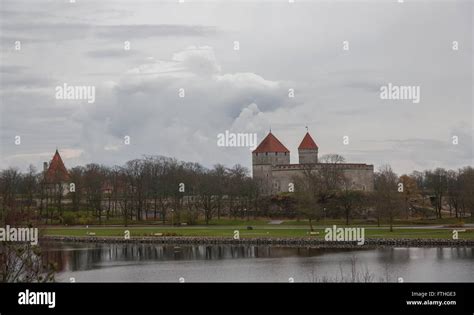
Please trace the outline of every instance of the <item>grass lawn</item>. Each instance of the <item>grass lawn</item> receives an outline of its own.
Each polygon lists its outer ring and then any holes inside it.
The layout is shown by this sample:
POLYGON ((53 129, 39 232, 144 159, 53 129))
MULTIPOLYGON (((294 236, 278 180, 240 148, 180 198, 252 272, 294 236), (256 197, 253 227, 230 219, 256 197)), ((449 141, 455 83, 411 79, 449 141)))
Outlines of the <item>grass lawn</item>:
MULTIPOLYGON (((252 226, 285 227, 293 227, 309 228, 309 221, 305 219, 298 220, 294 219, 266 219, 252 219, 248 220, 244 219, 229 219, 211 220, 207 226, 204 220, 198 220, 195 226, 217 227, 221 228, 228 227, 236 227, 245 228, 248 226, 252 226), (279 224, 269 224, 270 221, 283 221, 279 224)), ((400 226, 404 227, 409 226, 446 225, 446 226, 461 223, 474 223, 474 221, 470 218, 465 218, 461 220, 454 218, 447 218, 443 219, 428 220, 426 219, 396 220, 392 226, 400 226)), ((169 227, 171 222, 167 221, 164 225, 161 221, 143 220, 141 221, 131 221, 127 224, 130 226, 146 226, 169 227)), ((345 226, 345 220, 341 219, 326 219, 328 220, 313 221, 313 227, 319 227, 336 225, 341 227, 345 226)), ((377 223, 358 219, 349 221, 349 226, 356 226, 377 227, 377 223)), ((123 220, 115 219, 106 222, 102 222, 103 227, 112 225, 123 226, 123 220)), ((381 221, 380 226, 385 227, 389 226, 389 223, 385 221, 381 221)), ((101 226, 97 223, 88 225, 92 226, 101 226)))
MULTIPOLYGON (((153 226, 147 227, 93 227, 89 228, 81 227, 48 227, 41 230, 42 235, 67 236, 87 236, 87 233, 95 233, 95 236, 123 236, 125 230, 130 230, 130 237, 151 236, 155 233, 171 234, 175 236, 198 236, 233 237, 235 230, 239 230, 241 238, 264 237, 305 237, 309 236, 309 228, 299 227, 274 227, 268 226, 254 226, 254 230, 248 230, 241 226, 173 227, 157 227, 153 226)), ((401 229, 395 228, 392 233, 386 228, 380 228, 370 227, 365 230, 365 238, 425 238, 452 239, 452 229, 437 229, 423 228, 401 229)), ((459 239, 474 239, 474 229, 459 233, 459 239)), ((319 238, 324 238, 324 228, 319 227, 314 230, 321 234, 310 237, 319 238)))
MULTIPOLYGON (((247 220, 244 218, 233 219, 225 218, 209 220, 209 226, 253 226, 257 225, 282 226, 303 226, 308 227, 309 223, 307 219, 279 219, 259 218, 247 220), (282 224, 269 225, 269 221, 282 221, 282 224)), ((406 226, 441 225, 457 224, 461 222, 466 223, 474 223, 474 218, 468 217, 461 219, 454 218, 432 219, 421 219, 395 220, 393 226, 406 226)), ((327 219, 325 220, 313 221, 313 226, 326 226, 335 224, 336 225, 341 226, 345 225, 345 219, 327 219)), ((359 219, 349 221, 351 226, 377 226, 377 222, 359 219)), ((136 222, 131 221, 129 225, 162 225, 162 221, 142 221, 136 222)), ((108 221, 107 224, 123 225, 123 220, 108 221)), ((205 220, 198 220, 196 225, 206 225, 205 220)), ((385 220, 381 220, 381 226, 388 226, 389 222, 385 220)))
MULTIPOLYGON (((299 219, 277 218, 273 219, 266 217, 252 217, 248 221, 246 217, 222 217, 218 220, 217 218, 212 219, 207 226, 238 226, 245 227, 250 225, 253 226, 265 225, 272 226, 294 226, 309 227, 308 219, 303 218, 299 219), (271 221, 282 221, 281 224, 267 224, 271 221)), ((474 217, 466 217, 461 219, 445 217, 441 219, 423 219, 419 218, 415 219, 396 219, 393 226, 412 226, 435 225, 449 225, 463 223, 474 223, 474 217)), ((92 216, 86 211, 65 211, 64 216, 76 218, 69 224, 90 225, 100 225, 98 219, 92 216)), ((171 218, 168 214, 165 224, 160 220, 153 220, 152 216, 147 220, 139 220, 141 221, 131 220, 128 222, 129 226, 138 226, 142 225, 151 226, 170 226, 171 222, 171 218)), ((313 225, 316 227, 321 226, 336 225, 341 226, 345 225, 345 219, 335 219, 328 218, 317 221, 313 219, 313 225)), ((351 226, 377 226, 377 221, 373 218, 370 220, 358 219, 354 219, 349 222, 351 226)), ((124 224, 123 218, 119 217, 110 218, 106 221, 104 216, 101 223, 105 226, 110 225, 115 225, 120 226, 124 224)), ((206 225, 206 223, 202 218, 198 218, 196 225, 206 225)), ((381 226, 388 226, 389 222, 382 219, 380 223, 381 226)), ((60 224, 59 220, 54 220, 53 224, 60 224)))

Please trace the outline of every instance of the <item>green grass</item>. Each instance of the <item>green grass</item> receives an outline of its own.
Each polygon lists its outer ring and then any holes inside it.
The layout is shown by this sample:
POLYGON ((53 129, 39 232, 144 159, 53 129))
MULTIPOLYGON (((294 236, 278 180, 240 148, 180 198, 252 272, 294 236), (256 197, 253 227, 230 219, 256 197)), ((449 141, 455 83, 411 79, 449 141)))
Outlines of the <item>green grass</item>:
MULTIPOLYGON (((309 226, 309 221, 306 219, 280 219, 260 218, 247 220, 244 218, 233 219, 225 218, 210 220, 208 225, 207 225, 203 219, 197 220, 196 225, 201 226, 237 226, 243 227, 260 225, 277 226, 309 226), (284 221, 280 224, 275 225, 269 224, 270 221, 284 221)), ((398 219, 394 221, 394 226, 411 226, 434 225, 444 225, 455 224, 460 222, 467 223, 474 223, 474 219, 469 217, 461 220, 454 218, 432 219, 433 220, 423 219, 410 219, 408 220, 398 219)), ((341 226, 345 225, 345 219, 322 219, 321 221, 313 220, 313 225, 316 226, 340 225, 341 226)), ((142 225, 150 225, 163 226, 162 220, 142 220, 140 221, 128 221, 129 226, 142 225)), ((349 225, 354 226, 377 226, 377 222, 360 219, 353 219, 355 220, 350 220, 349 225)), ((123 225, 123 219, 119 218, 114 218, 107 221, 103 220, 102 225, 123 225)), ((389 222, 386 220, 381 220, 381 226, 388 226, 389 222)), ((90 225, 97 225, 99 224, 98 220, 94 220, 95 223, 90 225)), ((166 220, 166 225, 170 225, 170 220, 166 220)))
MULTIPOLYGON (((273 219, 264 217, 251 218, 249 221, 245 217, 231 218, 222 216, 219 220, 215 218, 211 220, 207 226, 247 226, 266 225, 273 220, 279 220, 284 221, 278 225, 268 225, 271 226, 309 226, 308 219, 284 219, 277 218, 273 219)), ((454 218, 432 219, 396 219, 393 226, 432 225, 445 225, 456 224, 460 222, 469 223, 474 223, 474 216, 460 219, 454 218)), ((81 216, 89 220, 87 223, 83 222, 77 224, 83 225, 87 224, 92 225, 99 225, 98 219, 92 216, 90 212, 82 211, 65 211, 65 215, 81 216)), ((336 219, 326 218, 318 221, 312 220, 315 227, 319 226, 336 225, 340 226, 345 225, 345 219, 336 219)), ((377 222, 373 219, 369 220, 359 219, 350 220, 350 226, 377 226, 377 222)), ((146 220, 136 221, 132 220, 127 223, 131 226, 138 225, 150 225, 163 226, 163 222, 160 220, 146 220)), ((104 217, 101 224, 106 225, 123 225, 123 218, 119 217, 113 217, 106 221, 104 217)), ((196 221, 196 225, 206 225, 206 222, 201 218, 196 221)), ((385 227, 390 223, 386 220, 381 220, 380 225, 385 227)), ((170 226, 170 218, 168 214, 166 225, 170 226)), ((54 223, 59 224, 57 220, 54 223)))
MULTIPOLYGON (((219 220, 215 219, 210 221, 208 226, 255 226, 264 225, 277 227, 280 226, 296 226, 309 227, 309 221, 306 219, 275 219, 264 218, 260 219, 252 219, 248 221, 245 219, 221 219, 219 220), (267 224, 273 220, 277 220, 284 221, 280 224, 274 225, 267 224)), ((468 217, 461 220, 456 218, 448 218, 428 220, 429 219, 411 219, 407 220, 403 219, 398 219, 394 221, 393 226, 415 226, 438 225, 446 225, 457 224, 461 222, 466 223, 474 223, 473 218, 468 217)), ((330 226, 334 225, 343 226, 345 225, 345 219, 327 219, 318 221, 313 220, 313 227, 324 226, 330 226)), ((370 227, 368 226, 377 227, 377 222, 360 219, 356 219, 349 222, 349 226, 363 226, 370 227)), ((383 227, 389 226, 389 222, 386 220, 381 220, 380 225, 383 227)), ((204 220, 198 220, 197 225, 205 225, 204 220)))
MULTIPOLYGON (((467 223, 474 223, 474 218, 469 217, 461 219, 453 218, 431 219, 395 219, 393 225, 396 226, 437 225, 443 225, 456 224, 460 222, 467 223)), ((317 226, 318 225, 345 225, 345 219, 327 219, 325 220, 313 221, 313 225, 317 226)), ((377 226, 377 222, 373 221, 366 220, 360 219, 350 220, 349 225, 377 226)), ((308 220, 304 219, 300 220, 284 220, 283 225, 309 225, 308 220)), ((386 220, 381 220, 380 222, 381 226, 388 226, 390 221, 386 220)))
MULTIPOLYGON (((48 228, 42 229, 43 235, 66 236, 87 236, 87 233, 95 233, 95 236, 124 236, 124 231, 129 230, 132 237, 151 236, 155 233, 171 233, 177 236, 201 236, 224 237, 232 237, 235 230, 239 230, 241 238, 264 237, 309 237, 309 229, 300 227, 290 228, 276 228, 265 226, 258 226, 251 230, 247 230, 239 226, 191 227, 177 227, 173 228, 169 227, 135 227, 93 227, 88 229, 81 227, 57 228, 48 228)), ((446 239, 452 239, 452 230, 434 229, 425 228, 421 229, 396 229, 392 232, 385 228, 370 228, 365 230, 365 238, 423 238, 446 239)), ((474 229, 459 233, 459 239, 474 239, 474 229)), ((318 238, 324 238, 324 228, 318 228, 314 230, 321 234, 310 237, 318 238)))

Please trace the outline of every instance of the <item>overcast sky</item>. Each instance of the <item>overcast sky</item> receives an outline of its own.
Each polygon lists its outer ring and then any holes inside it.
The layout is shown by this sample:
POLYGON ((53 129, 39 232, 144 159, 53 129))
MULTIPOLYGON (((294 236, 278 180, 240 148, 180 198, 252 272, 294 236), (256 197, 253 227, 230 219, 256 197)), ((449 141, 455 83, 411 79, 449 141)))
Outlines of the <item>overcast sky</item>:
POLYGON ((270 129, 292 153, 291 161, 297 163, 297 147, 308 128, 319 147, 320 154, 337 153, 344 156, 348 162, 374 164, 376 168, 388 163, 399 173, 438 167, 457 168, 474 164, 472 92, 473 4, 469 1, 320 1, 245 1, 112 1, 1 1, 0 26, 1 168, 13 166, 25 169, 30 163, 39 168, 59 149, 68 168, 93 162, 113 165, 146 155, 162 155, 199 163, 209 167, 219 162, 228 166, 239 163, 251 168, 251 157, 249 148, 217 147, 217 135, 226 131, 257 134, 260 142, 270 129), (55 87, 62 84, 96 86, 96 98, 94 104, 83 100, 60 100, 55 98, 55 87), (421 99, 418 104, 408 100, 381 100, 380 87, 389 84, 421 87, 421 99), (288 89, 295 89, 295 98, 288 98, 288 89), (21 41, 21 50, 15 50, 15 41, 21 41), (124 50, 124 41, 129 41, 131 50, 124 50), (343 41, 348 41, 350 50, 343 50, 343 41), (21 145, 15 145, 15 136, 21 136, 21 145), (124 136, 130 136, 130 145, 124 145, 124 136), (459 137, 459 145, 452 144, 453 136, 459 137), (459 49, 453 51, 453 41, 458 41, 459 49), (234 50, 234 41, 239 41, 240 50, 234 50), (181 87, 185 92, 185 98, 178 97, 181 87), (344 145, 343 136, 349 136, 349 144, 344 145))

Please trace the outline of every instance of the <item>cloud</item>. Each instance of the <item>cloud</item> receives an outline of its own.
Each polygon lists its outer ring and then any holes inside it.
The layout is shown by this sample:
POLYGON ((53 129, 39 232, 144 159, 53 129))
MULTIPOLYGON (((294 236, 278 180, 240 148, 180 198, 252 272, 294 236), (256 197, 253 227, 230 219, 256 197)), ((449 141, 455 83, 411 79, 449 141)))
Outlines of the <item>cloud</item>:
POLYGON ((98 37, 118 39, 137 38, 148 38, 166 36, 207 36, 216 34, 217 30, 216 27, 199 25, 181 25, 163 24, 159 25, 153 24, 155 25, 94 25, 92 28, 98 37))
POLYGON ((0 73, 5 74, 17 74, 23 72, 24 68, 25 69, 27 68, 25 66, 11 65, 0 64, 0 73))
POLYGON ((26 23, 2 23, 2 36, 6 36, 1 40, 8 39, 14 39, 16 35, 20 36, 24 33, 28 33, 28 37, 23 37, 25 41, 49 41, 53 42, 95 38, 100 39, 118 40, 141 39, 160 37, 186 37, 209 36, 217 33, 217 29, 211 26, 197 25, 179 25, 165 24, 143 25, 122 25, 118 24, 112 25, 107 25, 84 23, 69 23, 65 22, 59 23, 50 23, 46 22, 40 23, 26 23))
POLYGON ((186 50, 173 54, 172 60, 178 64, 181 64, 183 68, 192 73, 198 75, 206 75, 204 76, 212 75, 220 73, 221 68, 217 61, 212 47, 206 46, 197 47, 195 46, 189 46, 186 50))
MULTIPOLYGON (((28 165, 32 160, 36 161, 40 161, 47 162, 52 158, 52 152, 42 152, 36 153, 24 153, 11 155, 6 158, 6 162, 10 165, 14 165, 20 161, 26 165, 28 165)), ((77 160, 83 153, 83 151, 79 149, 67 148, 63 148, 59 150, 59 151, 64 161, 77 160)))
MULTIPOLYGON (((240 132, 259 132, 263 126, 251 122, 252 115, 264 121, 264 115, 259 108, 260 104, 267 109, 276 108, 285 103, 286 94, 280 92, 280 82, 268 80, 254 73, 223 73, 211 46, 191 46, 172 54, 170 60, 151 59, 147 62, 127 71, 113 84, 103 88, 102 99, 98 98, 96 106, 86 107, 75 119, 83 124, 81 140, 90 156, 110 158, 107 152, 120 152, 124 158, 135 158, 139 154, 156 154, 172 156, 185 160, 195 161, 208 165, 224 160, 239 160, 231 157, 236 149, 220 148, 216 145, 217 134, 226 130, 236 129, 240 132), (123 139, 127 135, 132 140, 130 145, 124 144, 123 139), (184 98, 179 96, 180 89, 184 89, 184 98)), ((248 156, 248 150, 242 150, 239 154, 245 152, 248 156)))
POLYGON ((370 147, 365 150, 348 150, 349 155, 356 157, 371 155, 377 165, 388 164, 386 156, 390 156, 390 163, 396 168, 401 169, 403 165, 410 165, 407 169, 416 170, 421 170, 440 167, 451 168, 455 169, 461 166, 473 164, 473 148, 472 137, 467 134, 468 130, 460 130, 459 127, 456 133, 459 136, 460 144, 453 144, 451 137, 447 136, 444 140, 424 138, 390 139, 370 141, 370 147))
POLYGON ((134 50, 129 50, 129 51, 122 49, 121 50, 117 49, 105 49, 101 50, 95 50, 87 52, 86 56, 93 58, 126 58, 137 54, 138 52, 134 50))
POLYGON ((1 83, 2 87, 8 88, 7 94, 16 90, 31 89, 35 89, 49 87, 53 84, 53 80, 47 76, 34 73, 32 73, 30 67, 11 64, 12 65, 1 65, 0 67, 1 83))
MULTIPOLYGON (((133 82, 142 84, 146 81, 150 81, 150 79, 161 77, 170 78, 168 77, 180 78, 215 75, 219 73, 221 69, 215 57, 213 49, 208 46, 197 47, 195 46, 189 46, 184 50, 173 54, 171 60, 157 60, 153 57, 149 58, 149 62, 129 70, 127 74, 132 75, 136 75, 138 79, 133 82)), ((126 79, 129 80, 130 76, 126 79)))

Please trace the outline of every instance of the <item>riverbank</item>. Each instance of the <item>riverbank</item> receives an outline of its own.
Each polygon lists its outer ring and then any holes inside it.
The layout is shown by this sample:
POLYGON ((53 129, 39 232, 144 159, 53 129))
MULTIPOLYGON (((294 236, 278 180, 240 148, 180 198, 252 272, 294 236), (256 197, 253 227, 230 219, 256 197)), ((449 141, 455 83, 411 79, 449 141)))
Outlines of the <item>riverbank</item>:
POLYGON ((123 237, 70 236, 43 236, 39 241, 74 242, 97 243, 133 243, 154 244, 187 245, 244 245, 267 246, 315 247, 316 248, 363 248, 386 247, 470 247, 474 246, 474 239, 460 239, 456 240, 450 239, 371 239, 373 238, 366 239, 363 245, 358 245, 357 242, 333 241, 325 241, 324 239, 306 238, 243 238, 239 239, 220 237, 171 237, 167 236, 155 237, 132 237, 128 240, 123 237))
MULTIPOLYGON (((250 227, 242 226, 204 226, 182 227, 150 226, 131 226, 127 227, 113 226, 103 226, 45 227, 40 230, 40 235, 49 236, 76 237, 86 237, 90 236, 101 237, 112 237, 123 238, 127 232, 132 238, 141 237, 193 237, 212 238, 216 237, 225 238, 233 238, 237 230, 240 239, 255 238, 307 238, 323 240, 325 233, 325 227, 319 226, 311 233, 307 227, 299 226, 283 226, 255 225, 250 227)), ((462 228, 458 228, 443 226, 418 226, 394 227, 393 231, 390 231, 389 227, 380 227, 362 226, 365 230, 365 239, 372 239, 453 239, 454 234, 454 230, 459 231, 457 237, 460 239, 467 239, 474 240, 474 228, 466 226, 462 228)))

